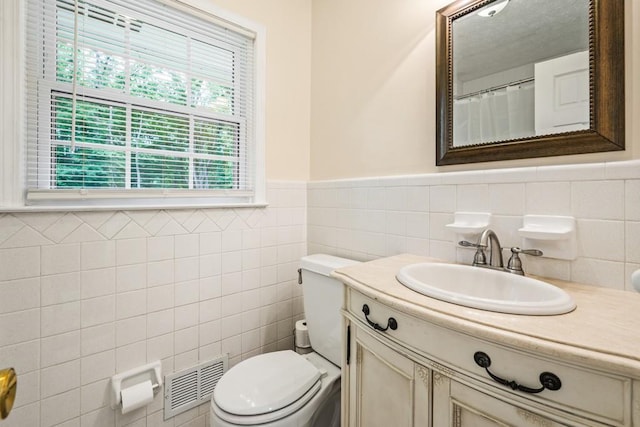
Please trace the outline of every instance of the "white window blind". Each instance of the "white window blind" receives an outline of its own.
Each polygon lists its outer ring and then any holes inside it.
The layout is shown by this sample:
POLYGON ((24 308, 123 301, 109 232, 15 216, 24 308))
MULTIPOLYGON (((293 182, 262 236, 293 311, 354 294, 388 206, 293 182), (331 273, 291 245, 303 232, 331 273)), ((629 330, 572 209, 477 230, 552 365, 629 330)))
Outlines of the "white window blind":
POLYGON ((256 183, 255 168, 256 161, 254 92, 255 88, 254 39, 251 32, 189 14, 154 0, 29 0, 27 15, 27 92, 26 97, 27 133, 27 201, 34 204, 66 199, 107 200, 151 198, 200 198, 216 202, 252 202, 256 183))

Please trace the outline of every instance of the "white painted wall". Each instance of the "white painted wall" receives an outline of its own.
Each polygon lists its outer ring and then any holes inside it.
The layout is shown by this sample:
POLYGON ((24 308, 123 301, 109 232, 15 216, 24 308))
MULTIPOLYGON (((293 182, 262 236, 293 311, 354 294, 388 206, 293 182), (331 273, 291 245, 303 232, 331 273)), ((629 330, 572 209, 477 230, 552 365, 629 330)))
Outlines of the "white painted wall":
POLYGON ((476 169, 583 163, 635 159, 640 158, 640 122, 634 118, 640 114, 640 27, 640 3, 634 0, 625 0, 626 104, 626 152, 617 152, 488 163, 435 168, 435 11, 451 1, 447 0, 401 0, 397 1, 375 0, 321 0, 313 2, 311 144, 311 180, 380 176, 476 169))
MULTIPOLYGON (((2 422, 3 427, 20 426, 208 426, 208 403, 165 422, 162 418, 162 392, 150 406, 123 416, 109 407, 109 379, 111 375, 154 360, 162 360, 163 374, 188 367, 227 351, 231 364, 263 352, 292 348, 293 322, 302 317, 301 291, 296 283, 298 259, 306 253, 306 181, 309 177, 311 0, 185 0, 189 4, 213 11, 221 7, 265 26, 267 35, 266 142, 267 208, 65 212, 0 213, 0 368, 15 366, 19 377, 18 395, 11 416, 2 422)), ((1 142, 16 140, 6 129, 19 122, 19 83, 1 86, 1 142)), ((11 192, 20 181, 19 173, 5 169, 0 172, 0 196, 11 192)), ((0 42, 2 73, 13 73, 19 54, 0 42)), ((2 2, 2 20, 10 20, 16 1, 2 2)), ((0 147, 0 159, 13 156, 8 147, 0 147)), ((2 40, 13 40, 12 35, 1 31, 9 25, 0 28, 2 40)))

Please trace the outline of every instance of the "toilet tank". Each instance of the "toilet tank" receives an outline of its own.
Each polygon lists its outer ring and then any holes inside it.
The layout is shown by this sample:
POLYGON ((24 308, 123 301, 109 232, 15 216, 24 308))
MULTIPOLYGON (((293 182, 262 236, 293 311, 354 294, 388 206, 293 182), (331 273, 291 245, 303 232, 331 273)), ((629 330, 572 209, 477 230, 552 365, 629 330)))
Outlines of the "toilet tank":
POLYGON ((343 286, 341 282, 329 276, 333 270, 358 263, 358 261, 322 254, 316 254, 301 258, 300 263, 302 278, 304 310, 312 349, 339 367, 341 365, 342 335, 340 326, 341 322, 340 310, 343 302, 343 286))

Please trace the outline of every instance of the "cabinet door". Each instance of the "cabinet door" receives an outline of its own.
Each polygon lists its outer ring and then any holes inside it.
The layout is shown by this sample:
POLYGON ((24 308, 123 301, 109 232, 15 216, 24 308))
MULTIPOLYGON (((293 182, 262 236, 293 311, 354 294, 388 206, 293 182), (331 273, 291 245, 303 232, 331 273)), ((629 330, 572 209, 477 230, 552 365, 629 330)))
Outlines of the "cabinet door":
POLYGON ((390 348, 363 329, 353 324, 351 324, 351 361, 347 368, 349 378, 348 385, 348 425, 352 427, 408 427, 415 426, 426 427, 430 426, 430 401, 429 397, 430 381, 430 371, 390 348))
POLYGON ((508 401, 497 398, 457 382, 442 374, 433 372, 433 425, 441 427, 449 426, 454 427, 481 427, 514 426, 522 427, 529 426, 536 427, 543 426, 547 427, 566 426, 600 426, 603 425, 589 420, 578 420, 574 421, 555 419, 549 415, 530 411, 508 401))

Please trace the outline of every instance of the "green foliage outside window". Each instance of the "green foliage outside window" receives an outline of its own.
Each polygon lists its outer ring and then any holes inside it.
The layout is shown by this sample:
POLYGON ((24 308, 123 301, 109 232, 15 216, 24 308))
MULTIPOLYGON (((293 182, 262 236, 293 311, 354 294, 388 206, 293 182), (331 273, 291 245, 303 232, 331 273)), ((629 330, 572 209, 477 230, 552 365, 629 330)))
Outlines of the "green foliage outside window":
MULTIPOLYGON (((116 53, 78 46, 76 83, 81 94, 83 88, 99 89, 156 102, 152 107, 141 108, 133 103, 114 102, 79 97, 75 110, 75 149, 71 149, 72 101, 69 93, 51 92, 52 132, 52 158, 51 179, 53 188, 122 188, 128 185, 132 188, 205 189, 230 189, 237 188, 240 126, 238 122, 216 120, 195 115, 198 108, 214 113, 230 115, 234 114, 232 78, 214 80, 192 77, 164 66, 126 58, 116 53), (194 109, 193 115, 172 111, 171 105, 194 109), (229 160, 211 159, 206 156, 226 156, 234 158, 229 160), (161 103, 168 105, 164 110, 157 107, 161 103)), ((70 84, 73 80, 73 45, 62 36, 56 44, 56 81, 70 84)), ((141 23, 136 36, 144 35, 145 27, 141 23)), ((113 31, 116 36, 125 30, 115 25, 113 31)), ((63 15, 71 12, 58 10, 63 15)), ((229 52, 231 65, 234 57, 229 52)))

